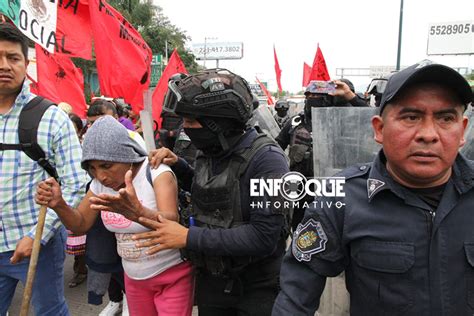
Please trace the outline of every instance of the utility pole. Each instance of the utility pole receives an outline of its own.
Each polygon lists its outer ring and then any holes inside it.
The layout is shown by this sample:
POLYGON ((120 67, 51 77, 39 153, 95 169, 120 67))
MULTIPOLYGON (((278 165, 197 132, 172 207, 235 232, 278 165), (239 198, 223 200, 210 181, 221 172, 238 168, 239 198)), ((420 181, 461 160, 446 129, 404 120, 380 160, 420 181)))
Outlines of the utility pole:
POLYGON ((205 37, 204 44, 204 55, 203 68, 206 69, 206 63, 207 47, 207 37, 205 37))
POLYGON ((398 44, 397 58, 396 69, 397 71, 400 70, 401 49, 402 37, 402 31, 403 13, 403 0, 401 0, 400 9, 399 25, 398 44))

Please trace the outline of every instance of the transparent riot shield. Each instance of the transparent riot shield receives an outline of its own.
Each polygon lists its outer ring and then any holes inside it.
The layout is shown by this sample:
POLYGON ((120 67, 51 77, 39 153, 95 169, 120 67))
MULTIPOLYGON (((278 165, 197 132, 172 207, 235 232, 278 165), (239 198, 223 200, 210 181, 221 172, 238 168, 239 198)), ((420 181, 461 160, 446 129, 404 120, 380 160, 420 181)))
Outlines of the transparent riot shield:
MULTIPOLYGON (((344 107, 342 108, 333 107, 329 108, 312 108, 312 117, 313 152, 314 170, 314 176, 330 176, 354 164, 358 163, 371 162, 380 149, 382 147, 374 141, 374 136, 371 123, 371 119, 373 115, 378 115, 380 109, 376 108, 344 107)), ((466 144, 459 150, 469 159, 474 160, 474 129, 472 121, 474 117, 470 106, 464 114, 468 117, 470 122, 465 132, 466 144)))
POLYGON ((371 122, 372 116, 378 114, 378 108, 344 107, 330 107, 326 108, 312 108, 312 115, 313 156, 314 166, 314 176, 330 176, 345 168, 357 163, 371 162, 381 147, 375 142, 371 122))
MULTIPOLYGON (((330 176, 345 168, 357 163, 371 162, 382 147, 374 141, 371 120, 372 116, 379 113, 379 108, 312 108, 312 129, 313 143, 314 177, 330 176)), ((318 315, 324 316, 349 315, 349 296, 345 288, 344 273, 334 278, 328 278, 322 297, 318 315)), ((465 132, 466 144, 459 150, 469 159, 474 159, 474 124, 470 122, 465 132)), ((474 116, 471 107, 464 113, 470 120, 474 120, 474 116)))
POLYGON ((466 129, 465 134, 465 138, 466 142, 464 146, 462 147, 460 151, 470 160, 474 160, 474 124, 473 119, 474 121, 474 116, 471 105, 464 114, 466 116, 469 118, 469 123, 466 129))
MULTIPOLYGON (((371 120, 372 116, 379 113, 377 108, 344 107, 329 107, 327 108, 312 108, 312 126, 314 173, 314 177, 325 177, 330 176, 347 167, 357 163, 372 161, 381 147, 374 141, 371 120)), ((325 289, 321 298, 321 304, 317 314, 326 316, 349 315, 349 295, 345 286, 344 273, 336 277, 327 279, 325 289)))
POLYGON ((269 136, 275 139, 278 135, 280 131, 280 128, 274 118, 271 111, 268 106, 260 105, 255 111, 254 109, 253 115, 250 119, 248 123, 251 126, 257 126, 269 136))

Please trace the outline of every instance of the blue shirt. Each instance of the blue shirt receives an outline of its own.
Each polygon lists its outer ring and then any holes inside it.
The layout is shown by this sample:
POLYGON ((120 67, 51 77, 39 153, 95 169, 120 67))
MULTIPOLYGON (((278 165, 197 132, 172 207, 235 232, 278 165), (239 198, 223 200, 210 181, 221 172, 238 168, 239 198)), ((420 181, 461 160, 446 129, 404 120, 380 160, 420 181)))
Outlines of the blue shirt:
MULTIPOLYGON (((0 151, 0 252, 14 251, 19 240, 26 236, 34 238, 40 207, 34 200, 37 184, 50 176, 38 163, 27 156, 24 152, 15 150, 0 151)), ((56 106, 51 106, 44 114, 38 126, 37 140, 39 145, 45 152, 47 160, 56 168, 62 185, 61 189, 66 202, 73 207, 77 206, 85 193, 86 175, 85 171, 81 169, 80 163, 82 152, 73 124, 65 113, 56 106)), ((0 143, 19 144, 18 130, 19 116, 22 108, 36 96, 29 91, 29 83, 25 81, 21 90, 10 110, 6 113, 0 116, 0 143)), ((42 245, 49 241, 62 224, 54 211, 48 209, 42 239, 42 245)))

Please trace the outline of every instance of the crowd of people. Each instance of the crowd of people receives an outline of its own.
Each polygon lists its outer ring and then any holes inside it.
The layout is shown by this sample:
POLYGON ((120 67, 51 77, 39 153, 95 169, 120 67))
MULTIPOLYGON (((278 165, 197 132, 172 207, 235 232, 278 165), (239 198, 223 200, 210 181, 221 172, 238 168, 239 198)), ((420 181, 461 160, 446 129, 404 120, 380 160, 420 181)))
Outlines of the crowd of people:
MULTIPOLYGON (((472 212, 474 200, 474 163, 458 151, 466 142, 464 133, 469 123, 465 114, 474 95, 465 78, 449 67, 424 61, 390 75, 382 94, 377 94, 378 114, 372 118, 374 140, 382 146, 374 160, 347 168, 336 176, 345 178, 343 208, 330 208, 335 197, 316 197, 320 203, 293 209, 285 206, 283 194, 251 194, 253 180, 271 181, 280 179, 291 171, 310 179, 315 176, 313 161, 318 149, 313 147, 312 123, 313 107, 369 107, 368 101, 355 93, 353 84, 345 79, 333 81, 335 91, 321 92, 314 81, 305 89, 304 111, 292 117, 288 114, 293 102, 283 99, 276 102, 274 118, 281 129, 276 140, 248 123, 258 105, 245 79, 227 69, 207 69, 192 75, 180 74, 171 78, 163 106, 163 130, 157 132, 159 149, 147 152, 137 119, 130 117, 129 108, 115 99, 103 97, 92 99, 83 122, 66 103, 48 104, 34 129, 36 145, 44 151, 44 158, 32 159, 19 136, 24 109, 37 99, 26 80, 28 60, 27 40, 14 26, 0 23, 0 183, 0 316, 7 315, 18 281, 25 283, 41 204, 48 207, 32 296, 34 315, 70 315, 64 293, 64 262, 66 253, 74 256, 74 276, 67 284, 73 288, 87 280, 88 303, 98 305, 107 291, 110 301, 100 315, 190 315, 195 304, 200 315, 313 315, 318 309, 327 278, 345 273, 351 315, 470 315, 474 313, 474 219, 472 212), (55 172, 44 169, 46 159, 55 172)), ((304 202, 314 201, 314 196, 306 195, 304 202)))

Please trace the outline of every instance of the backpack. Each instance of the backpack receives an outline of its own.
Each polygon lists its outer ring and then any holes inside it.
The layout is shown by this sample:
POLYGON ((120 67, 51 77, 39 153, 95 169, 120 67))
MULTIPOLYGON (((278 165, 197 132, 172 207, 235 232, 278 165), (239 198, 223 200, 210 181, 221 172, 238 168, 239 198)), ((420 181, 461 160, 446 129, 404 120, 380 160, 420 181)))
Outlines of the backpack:
POLYGON ((50 106, 55 105, 55 103, 41 97, 37 96, 25 105, 22 110, 19 117, 18 132, 19 140, 19 144, 6 144, 0 143, 0 150, 20 150, 33 160, 38 162, 41 167, 46 170, 49 175, 59 181, 56 169, 54 168, 46 158, 45 153, 37 142, 37 133, 39 124, 45 112, 50 106))

